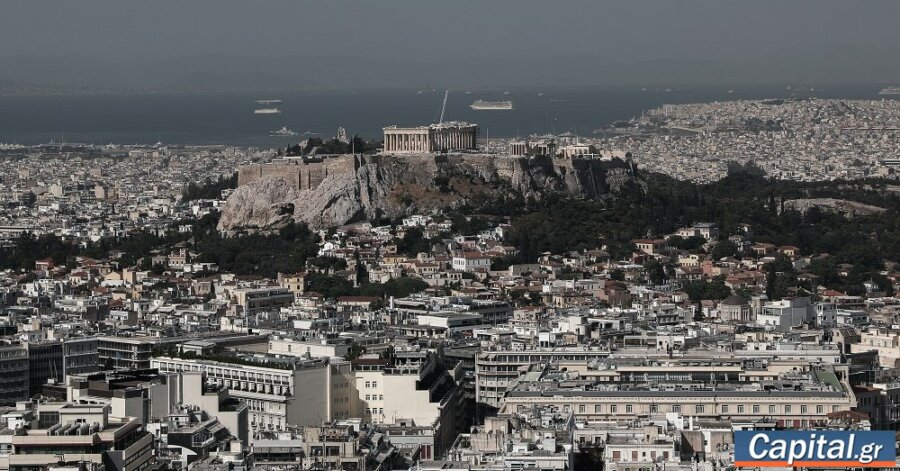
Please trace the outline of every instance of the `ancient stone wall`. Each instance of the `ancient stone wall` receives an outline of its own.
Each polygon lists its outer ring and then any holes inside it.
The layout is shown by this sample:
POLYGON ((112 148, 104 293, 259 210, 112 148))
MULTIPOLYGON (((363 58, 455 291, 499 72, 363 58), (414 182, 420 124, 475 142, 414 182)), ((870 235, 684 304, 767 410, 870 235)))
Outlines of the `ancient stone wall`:
POLYGON ((344 156, 327 158, 321 161, 311 162, 256 164, 241 166, 238 170, 238 186, 243 186, 258 180, 272 177, 281 178, 294 188, 300 190, 315 189, 327 176, 347 172, 353 172, 358 166, 358 157, 344 156))

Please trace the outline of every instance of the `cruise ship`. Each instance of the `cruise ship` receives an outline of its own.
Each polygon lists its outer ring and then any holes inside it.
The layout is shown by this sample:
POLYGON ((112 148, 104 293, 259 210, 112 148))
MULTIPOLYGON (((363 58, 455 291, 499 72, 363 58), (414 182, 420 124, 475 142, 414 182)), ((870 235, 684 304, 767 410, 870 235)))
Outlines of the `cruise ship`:
POLYGON ((883 89, 879 91, 879 95, 900 95, 900 87, 894 86, 890 87, 888 87, 883 89))
POLYGON ((477 100, 470 105, 471 110, 512 110, 514 106, 512 101, 491 101, 477 100))
POLYGON ((281 110, 278 108, 260 108, 262 109, 258 109, 254 110, 254 113, 263 115, 264 114, 280 114, 281 110))

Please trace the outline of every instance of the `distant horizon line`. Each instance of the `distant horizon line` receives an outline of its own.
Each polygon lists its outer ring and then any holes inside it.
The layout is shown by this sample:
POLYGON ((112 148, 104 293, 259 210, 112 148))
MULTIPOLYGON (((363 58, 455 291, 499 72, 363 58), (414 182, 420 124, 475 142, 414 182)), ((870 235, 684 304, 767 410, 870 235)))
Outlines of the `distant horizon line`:
POLYGON ((0 97, 40 97, 63 96, 116 95, 158 95, 199 94, 254 93, 309 93, 397 92, 406 91, 428 93, 441 93, 448 90, 452 93, 482 93, 503 91, 518 92, 537 92, 550 90, 561 91, 616 90, 659 92, 669 88, 669 93, 691 92, 703 88, 728 90, 743 87, 757 88, 780 87, 812 88, 826 92, 828 88, 875 87, 887 87, 900 85, 900 81, 891 82, 875 81, 831 82, 772 81, 770 82, 698 82, 694 83, 664 82, 641 82, 575 85, 556 85, 552 86, 530 85, 510 86, 436 87, 429 87, 375 85, 362 87, 324 86, 260 88, 242 87, 211 89, 195 88, 147 88, 121 89, 104 87, 95 89, 60 89, 23 84, 24 87, 47 88, 43 90, 0 91, 0 97))

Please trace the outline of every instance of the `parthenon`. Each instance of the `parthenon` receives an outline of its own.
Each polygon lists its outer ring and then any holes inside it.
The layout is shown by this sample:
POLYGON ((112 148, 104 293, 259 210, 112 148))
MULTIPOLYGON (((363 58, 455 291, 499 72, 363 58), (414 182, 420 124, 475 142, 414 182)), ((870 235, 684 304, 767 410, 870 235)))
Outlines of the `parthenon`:
POLYGON ((384 152, 403 153, 416 153, 445 152, 476 149, 477 125, 463 122, 447 122, 438 124, 408 128, 402 128, 395 126, 384 127, 384 152))

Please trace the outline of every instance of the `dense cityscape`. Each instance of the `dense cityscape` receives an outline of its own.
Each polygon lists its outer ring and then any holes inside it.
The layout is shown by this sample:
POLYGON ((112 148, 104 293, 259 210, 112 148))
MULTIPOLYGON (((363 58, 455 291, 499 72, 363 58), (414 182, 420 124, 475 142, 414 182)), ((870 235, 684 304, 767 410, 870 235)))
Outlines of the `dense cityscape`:
POLYGON ((0 461, 0 471, 684 471, 898 469, 900 444, 900 62, 900 2, 658 0, 537 2, 506 0, 294 2, 33 0, 9 5, 0 16, 0 461))
MULTIPOLYGON (((720 469, 734 461, 732 430, 765 428, 896 429, 900 324, 897 217, 900 201, 890 156, 897 140, 895 100, 860 103, 812 100, 787 103, 745 102, 668 106, 612 130, 610 137, 537 136, 524 140, 476 141, 477 127, 459 122, 411 128, 385 127, 385 143, 355 141, 386 172, 393 152, 421 162, 453 155, 579 163, 599 160, 628 171, 640 199, 662 192, 698 191, 702 182, 707 202, 684 200, 678 208, 697 207, 674 218, 642 220, 626 189, 603 196, 623 204, 548 200, 507 212, 468 206, 312 229, 300 221, 222 230, 219 220, 250 194, 278 180, 310 196, 351 170, 333 173, 348 156, 327 153, 350 143, 343 131, 331 140, 305 139, 292 149, 54 144, 3 148, 2 356, 4 470, 90 462, 111 469, 455 469, 720 469), (879 234, 876 240, 827 247, 828 229, 850 222, 879 234), (758 182, 737 210, 709 210, 750 180, 758 182), (613 232, 619 210, 636 227, 613 232), (863 187, 840 182, 866 178, 863 187)), ((460 181, 452 174, 436 184, 457 192, 460 181)), ((357 172, 373 164, 356 155, 357 172)))

